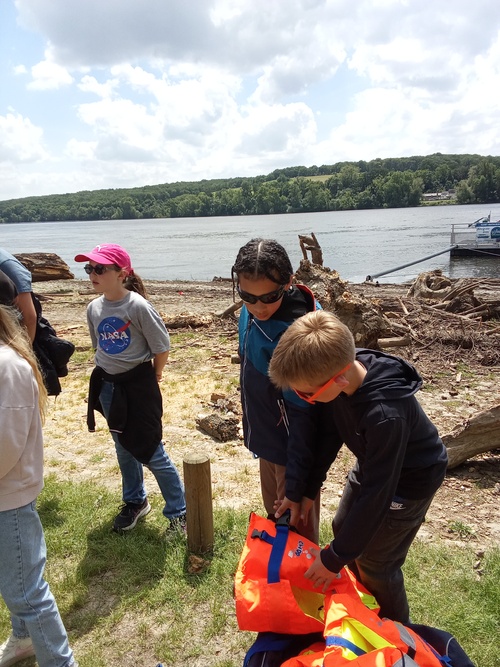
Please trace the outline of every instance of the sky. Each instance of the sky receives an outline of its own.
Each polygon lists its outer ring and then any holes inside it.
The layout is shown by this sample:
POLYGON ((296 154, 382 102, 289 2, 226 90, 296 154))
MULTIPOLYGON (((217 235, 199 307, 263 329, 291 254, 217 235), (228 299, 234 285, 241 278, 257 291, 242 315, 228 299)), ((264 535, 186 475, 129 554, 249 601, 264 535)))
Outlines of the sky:
POLYGON ((105 188, 125 188, 170 182, 260 175, 284 167, 431 154, 436 152, 500 155, 500 2, 493 0, 305 0, 0 0, 0 200, 105 188))

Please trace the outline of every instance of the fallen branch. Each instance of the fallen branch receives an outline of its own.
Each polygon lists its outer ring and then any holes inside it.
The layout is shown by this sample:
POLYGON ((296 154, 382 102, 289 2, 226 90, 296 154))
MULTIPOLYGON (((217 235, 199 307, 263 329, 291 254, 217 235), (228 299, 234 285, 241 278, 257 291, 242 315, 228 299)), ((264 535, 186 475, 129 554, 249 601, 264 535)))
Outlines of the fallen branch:
POLYGON ((379 339, 378 342, 379 347, 383 349, 387 348, 402 347, 409 345, 411 341, 410 335, 400 337, 384 338, 379 339))
POLYGON ((438 317, 443 317, 453 319, 464 321, 464 320, 470 322, 470 319, 459 314, 447 312, 442 310, 438 310, 433 306, 428 306, 424 304, 421 304, 421 307, 424 311, 432 313, 440 316, 438 317))
POLYGON ((465 279, 466 282, 459 281, 456 287, 451 289, 443 298, 443 300, 451 301, 455 298, 471 292, 476 288, 481 286, 485 282, 481 279, 479 279, 468 281, 465 279))
POLYGON ((447 449, 449 461, 448 468, 454 468, 475 455, 489 451, 500 447, 500 404, 490 409, 482 412, 463 423, 450 433, 443 436, 442 439, 447 449))
POLYGON ((397 297, 398 302, 399 302, 404 314, 408 316, 409 312, 406 306, 400 297, 397 297))
POLYGON ((243 303, 241 300, 236 303, 234 303, 223 311, 219 313, 216 313, 216 317, 223 318, 227 317, 233 314, 242 307, 243 303))

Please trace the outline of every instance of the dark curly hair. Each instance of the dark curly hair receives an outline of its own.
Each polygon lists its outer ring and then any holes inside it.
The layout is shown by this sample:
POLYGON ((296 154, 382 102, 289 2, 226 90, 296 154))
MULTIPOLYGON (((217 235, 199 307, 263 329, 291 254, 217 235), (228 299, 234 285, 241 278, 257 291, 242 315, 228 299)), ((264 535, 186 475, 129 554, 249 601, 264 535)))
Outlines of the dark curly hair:
POLYGON ((251 240, 240 248, 234 264, 231 270, 231 275, 233 283, 233 288, 239 276, 242 275, 251 279, 266 278, 280 285, 286 285, 290 280, 293 274, 292 264, 286 251, 276 240, 256 238, 251 240))

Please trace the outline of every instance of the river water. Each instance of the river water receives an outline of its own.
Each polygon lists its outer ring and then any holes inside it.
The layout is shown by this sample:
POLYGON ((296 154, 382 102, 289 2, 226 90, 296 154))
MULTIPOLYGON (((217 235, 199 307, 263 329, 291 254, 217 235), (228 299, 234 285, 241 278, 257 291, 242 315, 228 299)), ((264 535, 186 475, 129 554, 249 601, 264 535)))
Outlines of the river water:
POLYGON ((210 280, 216 276, 229 277, 232 264, 240 247, 253 237, 275 238, 286 248, 291 258, 293 266, 297 267, 302 256, 297 235, 314 232, 322 248, 325 266, 337 270, 342 278, 354 282, 361 282, 369 275, 391 272, 377 278, 382 283, 400 283, 412 279, 423 271, 439 269, 452 278, 467 277, 500 277, 500 262, 498 258, 450 258, 448 252, 397 271, 391 270, 450 248, 451 224, 470 223, 491 212, 492 219, 500 219, 500 204, 490 205, 448 206, 256 216, 135 220, 53 222, 0 225, 0 245, 12 253, 23 252, 55 252, 66 262, 77 277, 85 277, 82 264, 74 263, 76 253, 87 252, 99 243, 111 242, 123 245, 130 253, 134 270, 144 278, 162 280, 210 280))

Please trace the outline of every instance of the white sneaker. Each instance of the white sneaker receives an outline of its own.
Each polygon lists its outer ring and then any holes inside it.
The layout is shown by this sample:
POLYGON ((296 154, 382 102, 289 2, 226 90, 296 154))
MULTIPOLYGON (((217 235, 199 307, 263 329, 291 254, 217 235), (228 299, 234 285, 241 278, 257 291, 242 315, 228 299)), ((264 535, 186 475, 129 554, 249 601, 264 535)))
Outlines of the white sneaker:
POLYGON ((23 638, 18 638, 11 634, 11 635, 0 647, 0 667, 9 667, 24 659, 35 655, 31 637, 23 638))

